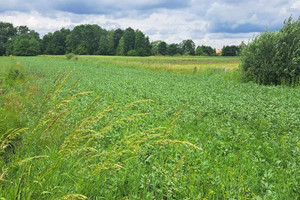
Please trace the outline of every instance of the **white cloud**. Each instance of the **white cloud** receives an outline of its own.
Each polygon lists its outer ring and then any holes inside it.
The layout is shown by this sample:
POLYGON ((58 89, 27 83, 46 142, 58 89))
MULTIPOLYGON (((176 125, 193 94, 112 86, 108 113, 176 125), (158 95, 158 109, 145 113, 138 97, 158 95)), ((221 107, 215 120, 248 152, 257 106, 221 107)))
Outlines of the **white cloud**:
POLYGON ((199 45, 203 44, 210 45, 220 49, 223 45, 238 44, 242 41, 248 41, 256 32, 261 31, 267 26, 272 29, 279 29, 282 25, 284 20, 290 16, 297 18, 300 12, 300 4, 299 0, 275 0, 271 1, 267 0, 250 1, 242 0, 189 0, 185 1, 177 0, 129 0, 125 1, 115 0, 98 0, 94 1, 90 0, 83 1, 75 0, 66 1, 62 0, 30 0, 26 1, 18 0, 8 0, 4 1, 0 1, 0 21, 12 22, 16 26, 25 25, 37 31, 42 35, 59 29, 63 27, 70 28, 80 24, 97 24, 106 29, 126 28, 130 26, 135 29, 140 29, 149 36, 151 40, 164 40, 169 43, 179 42, 185 39, 192 39, 199 45))

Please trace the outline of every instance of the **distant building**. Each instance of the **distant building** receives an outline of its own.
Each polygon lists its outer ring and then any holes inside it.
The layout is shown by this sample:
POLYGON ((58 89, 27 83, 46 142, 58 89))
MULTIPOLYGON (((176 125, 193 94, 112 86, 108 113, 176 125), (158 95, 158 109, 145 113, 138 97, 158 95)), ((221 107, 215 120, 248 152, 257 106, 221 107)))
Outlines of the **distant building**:
POLYGON ((222 50, 220 49, 216 49, 216 54, 221 54, 222 52, 222 50))

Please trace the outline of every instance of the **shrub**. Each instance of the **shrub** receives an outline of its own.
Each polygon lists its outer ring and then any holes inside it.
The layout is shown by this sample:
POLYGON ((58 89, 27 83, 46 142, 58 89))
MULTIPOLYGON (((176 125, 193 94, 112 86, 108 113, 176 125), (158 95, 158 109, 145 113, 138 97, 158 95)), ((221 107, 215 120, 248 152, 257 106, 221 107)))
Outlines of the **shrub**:
POLYGON ((299 84, 300 68, 300 17, 297 21, 293 21, 291 17, 284 22, 284 26, 280 31, 270 32, 266 31, 258 36, 251 42, 242 48, 242 62, 241 67, 244 77, 248 81, 254 81, 260 84, 273 84, 278 85, 283 83, 289 85, 295 85, 299 84))
POLYGON ((73 60, 78 60, 78 57, 73 53, 69 53, 65 55, 68 60, 75 59, 73 60))

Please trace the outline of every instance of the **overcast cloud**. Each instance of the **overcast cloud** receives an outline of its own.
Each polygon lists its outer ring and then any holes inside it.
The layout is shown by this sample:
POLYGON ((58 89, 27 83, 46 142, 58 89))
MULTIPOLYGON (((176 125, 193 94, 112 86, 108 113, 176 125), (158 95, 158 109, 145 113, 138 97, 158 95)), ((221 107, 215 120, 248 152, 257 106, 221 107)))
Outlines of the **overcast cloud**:
POLYGON ((81 24, 97 24, 106 29, 125 28, 130 27, 141 30, 153 40, 163 40, 169 43, 179 42, 185 39, 193 39, 197 45, 210 45, 216 48, 222 48, 223 45, 238 45, 243 41, 247 41, 266 29, 271 30, 279 30, 282 26, 284 20, 292 15, 294 19, 299 18, 300 10, 300 0, 259 0, 255 1, 243 0, 153 0, 87 0, 83 1, 77 0, 29 0, 25 1, 21 0, 0 0, 0 21, 11 22, 16 26, 25 25, 37 31, 42 35, 59 29, 63 27, 72 29, 75 26, 81 24))

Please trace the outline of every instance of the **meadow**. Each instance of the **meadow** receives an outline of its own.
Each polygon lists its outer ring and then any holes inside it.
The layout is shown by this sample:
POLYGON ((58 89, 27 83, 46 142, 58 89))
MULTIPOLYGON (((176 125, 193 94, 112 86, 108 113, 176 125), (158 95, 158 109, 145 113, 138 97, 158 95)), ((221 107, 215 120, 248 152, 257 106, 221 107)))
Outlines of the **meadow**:
POLYGON ((300 199, 300 88, 293 88, 285 86, 263 86, 251 82, 243 83, 238 67, 240 61, 238 57, 134 57, 82 56, 69 60, 64 56, 39 56, 37 57, 0 57, 0 87, 3 92, 0 97, 0 199, 174 199, 300 199))

